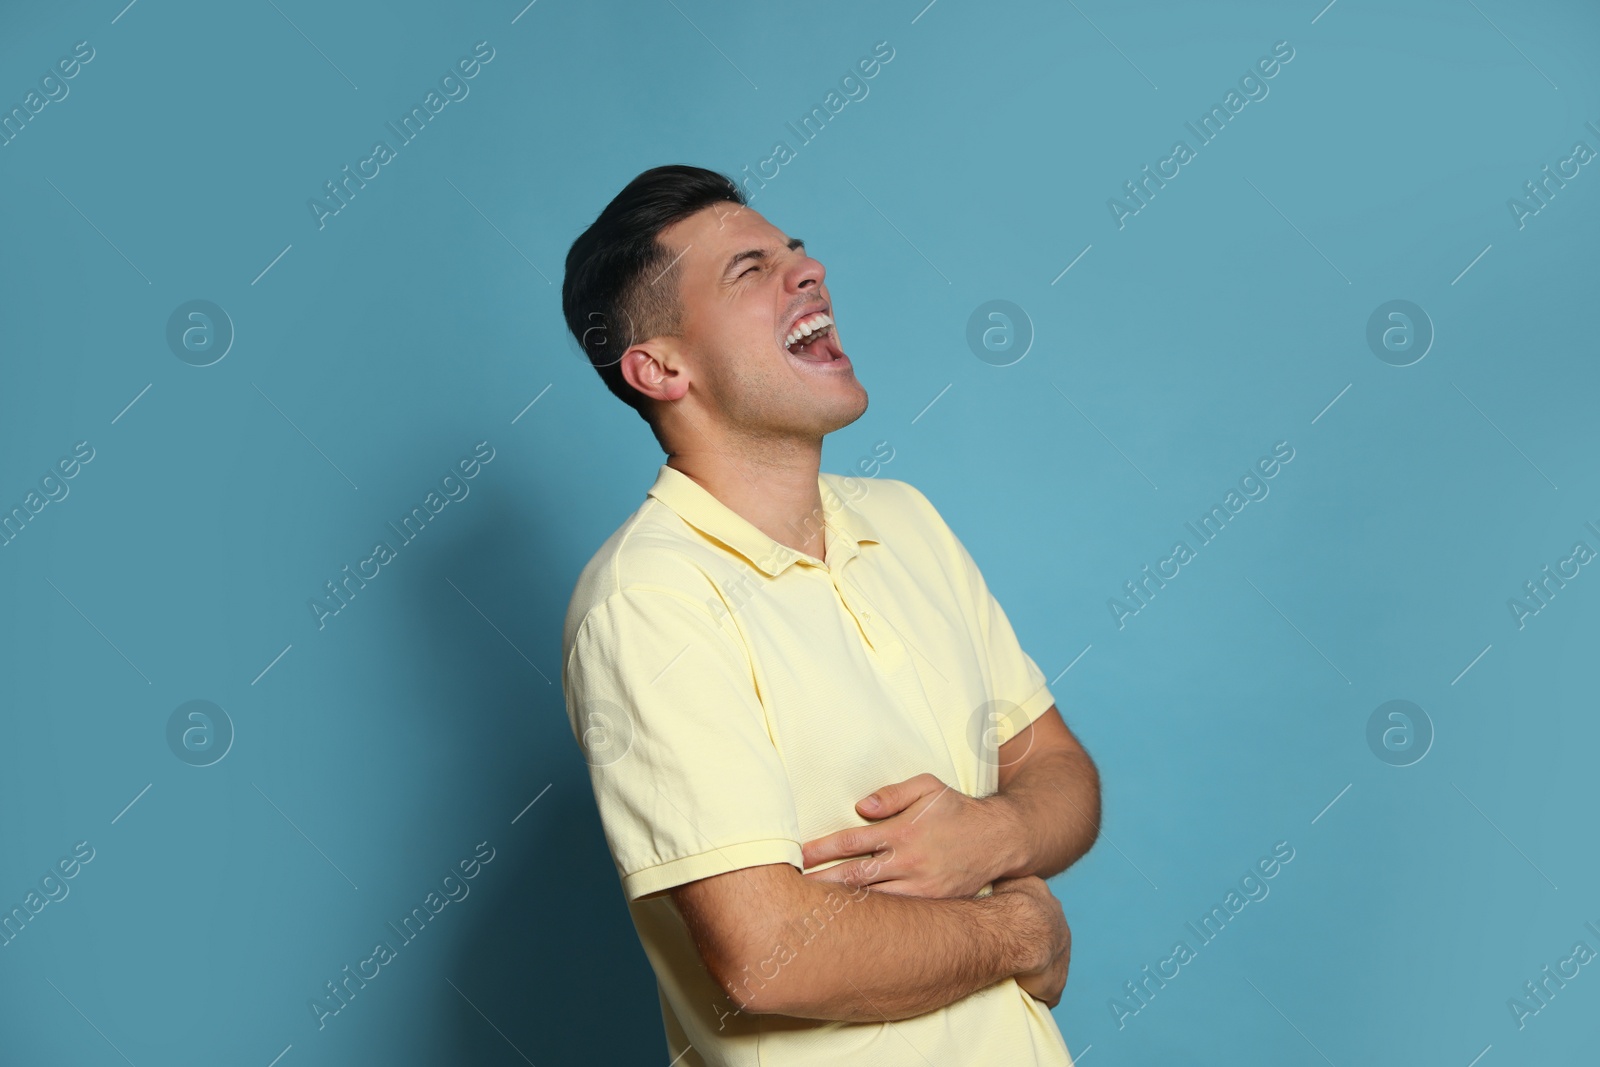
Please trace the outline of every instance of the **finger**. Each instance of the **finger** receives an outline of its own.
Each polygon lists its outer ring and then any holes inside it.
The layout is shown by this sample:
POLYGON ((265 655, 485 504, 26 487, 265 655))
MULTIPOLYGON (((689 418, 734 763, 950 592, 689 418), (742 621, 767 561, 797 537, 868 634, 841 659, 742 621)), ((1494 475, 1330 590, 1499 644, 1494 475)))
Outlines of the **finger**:
POLYGON ((839 831, 802 844, 802 864, 808 868, 831 860, 870 855, 876 851, 888 846, 888 840, 882 830, 875 828, 856 827, 839 831))
POLYGON ((945 789, 945 784, 933 774, 923 773, 909 779, 883 787, 857 803, 857 809, 864 817, 878 819, 903 811, 923 795, 945 789))
POLYGON ((852 885, 872 885, 889 877, 883 870, 881 864, 868 859, 852 860, 818 871, 807 872, 804 876, 813 880, 852 885))
POLYGON ((873 891, 898 895, 930 898, 938 895, 927 891, 914 880, 902 878, 891 878, 883 874, 858 873, 836 879, 824 877, 838 868, 831 868, 823 872, 814 872, 805 876, 817 881, 825 881, 842 887, 849 893, 864 892, 869 889, 873 891))

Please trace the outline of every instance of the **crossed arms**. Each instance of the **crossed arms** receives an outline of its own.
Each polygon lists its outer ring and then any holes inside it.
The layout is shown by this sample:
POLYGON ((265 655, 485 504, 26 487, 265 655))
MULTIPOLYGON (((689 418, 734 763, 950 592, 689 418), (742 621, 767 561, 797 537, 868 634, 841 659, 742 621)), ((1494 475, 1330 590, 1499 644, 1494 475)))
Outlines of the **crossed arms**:
POLYGON ((968 797, 928 774, 883 787, 856 806, 870 824, 804 843, 805 867, 843 858, 836 866, 806 875, 787 864, 761 864, 690 882, 670 891, 711 973, 743 1011, 832 1020, 894 1020, 924 1014, 1009 977, 1050 1007, 1058 1003, 1070 957, 1070 929, 1043 880, 1065 869, 1091 848, 1099 830, 1100 788, 1095 765, 1053 707, 999 748, 999 792, 984 798, 968 797), (972 895, 993 882, 990 897, 972 895))

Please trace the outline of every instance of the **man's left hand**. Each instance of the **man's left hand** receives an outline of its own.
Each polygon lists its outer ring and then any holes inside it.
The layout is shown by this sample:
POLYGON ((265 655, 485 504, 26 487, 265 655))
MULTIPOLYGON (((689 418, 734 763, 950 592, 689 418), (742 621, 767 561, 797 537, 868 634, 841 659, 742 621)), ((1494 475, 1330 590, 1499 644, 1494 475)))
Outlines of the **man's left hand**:
POLYGON ((927 773, 881 788, 855 806, 861 817, 874 820, 870 825, 842 830, 803 844, 803 863, 806 868, 837 859, 847 860, 824 870, 810 872, 805 877, 854 885, 871 885, 879 891, 926 897, 971 897, 1009 867, 1012 858, 1002 853, 1003 842, 1011 841, 1010 810, 998 794, 987 798, 972 798, 927 773))

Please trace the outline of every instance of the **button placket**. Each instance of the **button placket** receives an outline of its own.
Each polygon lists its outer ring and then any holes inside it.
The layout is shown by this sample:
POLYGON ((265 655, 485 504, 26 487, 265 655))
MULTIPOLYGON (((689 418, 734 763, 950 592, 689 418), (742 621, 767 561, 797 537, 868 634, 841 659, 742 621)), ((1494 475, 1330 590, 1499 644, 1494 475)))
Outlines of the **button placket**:
POLYGON ((895 628, 874 614, 870 602, 851 584, 849 596, 845 592, 845 585, 850 584, 841 578, 836 578, 836 586, 842 599, 857 618, 858 625, 868 638, 868 642, 875 652, 887 659, 894 660, 903 657, 904 648, 896 633, 895 628))

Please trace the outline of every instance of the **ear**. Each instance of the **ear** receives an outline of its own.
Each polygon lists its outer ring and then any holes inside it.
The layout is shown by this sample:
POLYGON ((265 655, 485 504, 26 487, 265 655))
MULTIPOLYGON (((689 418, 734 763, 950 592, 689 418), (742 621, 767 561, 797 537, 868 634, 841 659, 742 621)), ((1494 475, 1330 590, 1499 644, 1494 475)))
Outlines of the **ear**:
POLYGON ((689 389, 689 377, 675 348, 665 339, 654 339, 631 346, 624 354, 620 362, 622 376, 630 386, 652 399, 669 402, 682 398, 689 389))

